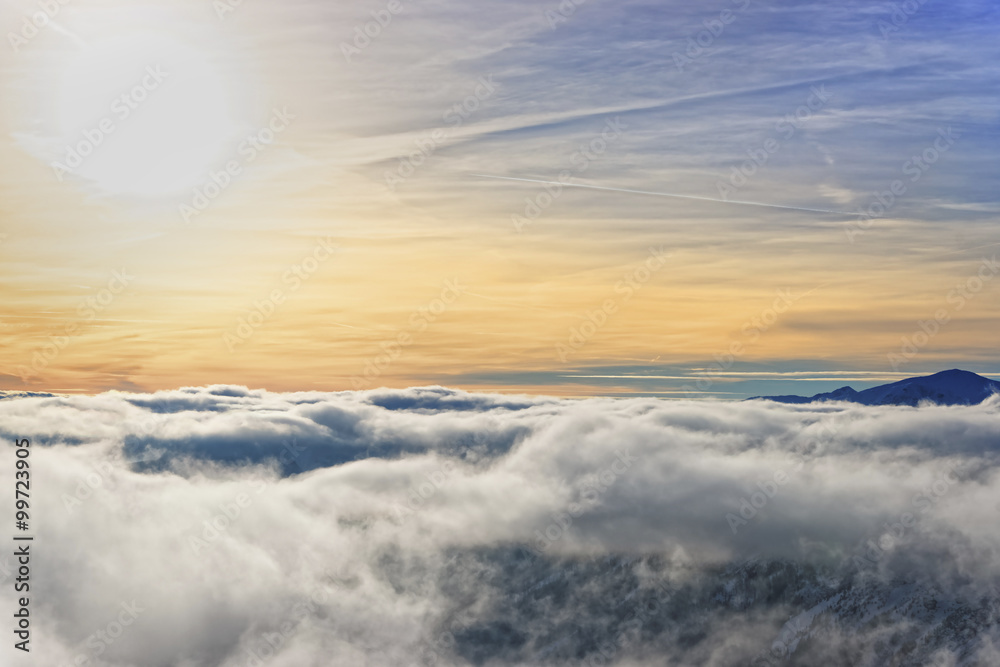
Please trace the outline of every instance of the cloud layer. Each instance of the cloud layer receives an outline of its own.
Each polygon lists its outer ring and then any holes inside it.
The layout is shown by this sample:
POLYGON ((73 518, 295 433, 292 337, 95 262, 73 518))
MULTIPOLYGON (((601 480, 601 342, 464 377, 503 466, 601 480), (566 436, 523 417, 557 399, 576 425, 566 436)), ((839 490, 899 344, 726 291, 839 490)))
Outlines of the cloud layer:
MULTIPOLYGON (((920 408, 592 399, 578 401, 462 393, 438 387, 363 392, 276 394, 225 385, 146 394, 112 393, 89 397, 18 397, 0 401, 0 437, 31 439, 37 528, 35 664, 64 665, 83 654, 92 664, 195 667, 200 665, 621 664, 745 664, 772 647, 836 664, 861 664, 909 633, 920 640, 901 653, 903 660, 981 660, 996 639, 998 466, 1000 450, 1000 398, 969 408, 920 408), (853 660, 827 652, 838 646, 853 660)), ((12 447, 3 458, 4 475, 12 479, 12 447)))

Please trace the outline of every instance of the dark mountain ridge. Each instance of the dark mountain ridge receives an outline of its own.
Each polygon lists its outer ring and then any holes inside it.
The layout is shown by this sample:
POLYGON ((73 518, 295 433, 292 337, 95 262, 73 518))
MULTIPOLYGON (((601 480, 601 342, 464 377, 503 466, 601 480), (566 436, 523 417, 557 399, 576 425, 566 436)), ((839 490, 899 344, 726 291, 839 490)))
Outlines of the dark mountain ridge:
POLYGON ((873 406, 880 405, 899 405, 916 406, 923 402, 929 402, 941 405, 977 405, 994 394, 1000 394, 1000 383, 968 371, 953 369, 927 376, 910 378, 893 383, 870 388, 859 392, 848 385, 832 392, 818 394, 811 397, 795 396, 766 396, 754 397, 747 400, 767 400, 784 403, 795 404, 829 401, 844 401, 873 406))

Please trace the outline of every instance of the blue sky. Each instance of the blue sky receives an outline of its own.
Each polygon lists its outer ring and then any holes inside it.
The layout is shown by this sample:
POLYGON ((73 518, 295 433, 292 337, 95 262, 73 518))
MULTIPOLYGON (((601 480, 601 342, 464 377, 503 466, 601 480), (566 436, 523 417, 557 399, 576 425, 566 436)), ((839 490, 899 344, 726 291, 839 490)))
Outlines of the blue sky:
MULTIPOLYGON (((430 384, 561 394, 673 392, 733 345, 744 344, 732 371, 844 371, 882 379, 957 367, 994 374, 999 289, 992 273, 958 304, 955 287, 969 284, 997 252, 998 9, 989 3, 605 2, 566 3, 411 1, 244 3, 221 12, 209 2, 106 2, 66 7, 37 36, 0 55, 8 149, 0 159, 7 215, 2 282, 12 302, 12 327, 0 334, 12 350, 3 388, 87 391, 111 388, 153 389, 224 382, 281 389, 349 389, 449 279, 467 284, 462 297, 365 384, 399 387, 430 384), (55 179, 51 165, 99 119, 97 113, 154 60, 174 72, 130 121, 131 150, 108 139, 98 158, 67 178, 55 179), (142 268, 130 288, 42 368, 31 360, 66 324, 78 321, 79 302, 124 266, 142 268), (319 238, 341 249, 244 339, 226 339, 317 245, 319 238), (559 349, 606 299, 621 299, 612 315, 566 360, 559 349), (671 257, 626 300, 615 286, 640 268, 653 248, 671 257), (890 360, 943 308, 948 319, 902 367, 890 360), (239 173, 193 217, 183 213, 234 157, 239 173), (292 115, 287 127, 247 160, 246 135, 266 128, 278 112, 292 115), (796 294, 795 303, 765 329, 752 325, 783 292, 796 294), (669 197, 586 189, 586 185, 678 195, 669 197), (572 182, 567 189, 506 178, 572 182)), ((712 388, 726 398, 802 387, 802 394, 836 388, 826 379, 792 384, 761 376, 737 384, 734 376, 712 388)), ((0 29, 17 35, 33 5, 0 9, 0 29)))

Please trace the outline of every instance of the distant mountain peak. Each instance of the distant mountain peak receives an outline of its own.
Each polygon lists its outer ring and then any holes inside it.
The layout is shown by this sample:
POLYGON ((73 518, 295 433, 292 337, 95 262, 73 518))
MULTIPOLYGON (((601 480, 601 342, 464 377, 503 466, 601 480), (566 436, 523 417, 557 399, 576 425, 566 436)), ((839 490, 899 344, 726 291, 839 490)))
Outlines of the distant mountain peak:
POLYGON ((903 405, 916 406, 923 402, 929 402, 941 405, 972 405, 981 403, 992 395, 1000 393, 1000 383, 972 372, 959 369, 951 369, 927 376, 915 377, 861 391, 846 386, 831 392, 818 394, 811 397, 793 396, 769 396, 755 397, 748 400, 770 400, 776 402, 795 404, 829 401, 843 401, 869 405, 903 405))
POLYGON ((55 396, 55 394, 34 392, 14 391, 0 391, 0 400, 26 398, 49 397, 55 396))

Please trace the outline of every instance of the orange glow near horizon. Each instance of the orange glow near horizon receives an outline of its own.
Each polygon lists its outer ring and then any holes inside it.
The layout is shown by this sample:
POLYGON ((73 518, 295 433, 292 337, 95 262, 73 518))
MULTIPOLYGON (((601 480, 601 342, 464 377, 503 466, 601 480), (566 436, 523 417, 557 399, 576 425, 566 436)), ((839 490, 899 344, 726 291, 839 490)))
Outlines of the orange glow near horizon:
MULTIPOLYGON (((628 376, 665 367, 696 369, 739 348, 734 364, 822 363, 894 377, 889 357, 941 309, 949 316, 905 372, 943 364, 993 368, 1000 283, 985 282, 959 305, 953 290, 972 281, 995 252, 986 224, 952 232, 947 220, 931 224, 895 214, 882 217, 853 242, 844 233, 856 221, 828 215, 565 189, 554 196, 541 186, 475 179, 473 173, 570 174, 581 183, 632 183, 651 127, 641 123, 648 101, 578 110, 517 103, 511 74, 498 65, 495 78, 462 70, 464 52, 449 55, 455 76, 438 91, 448 103, 421 98, 400 69, 411 46, 402 25, 348 63, 333 40, 303 31, 301 19, 353 27, 350 9, 336 6, 293 20, 266 3, 217 18, 208 3, 104 2, 64 8, 58 22, 0 59, 0 72, 7 87, 0 126, 9 143, 0 156, 0 287, 4 296, 0 390, 92 393, 114 389, 146 391, 225 382, 288 392, 440 384, 476 390, 574 395, 645 393, 673 398, 687 381, 635 384, 628 376), (71 174, 52 166, 87 141, 94 143, 71 174), (114 115, 112 104, 138 87, 133 117, 114 115), (171 73, 155 91, 147 74, 159 58, 171 73), (570 126, 560 139, 538 138, 527 129, 570 126), (609 117, 625 116, 623 135, 600 134, 609 117), (513 222, 534 203, 541 214, 520 230, 513 222), (121 29, 148 31, 141 40, 115 39, 121 29), (670 256, 647 271, 651 247, 670 256)), ((844 209, 871 196, 834 183, 795 181, 804 170, 780 163, 761 179, 788 180, 785 190, 740 194, 740 199, 787 201, 844 209)), ((643 176, 647 186, 713 197, 717 170, 665 158, 643 176)), ((8 9, 0 26, 16 30, 22 17, 8 9)), ((726 396, 729 379, 720 377, 706 395, 726 396)))

